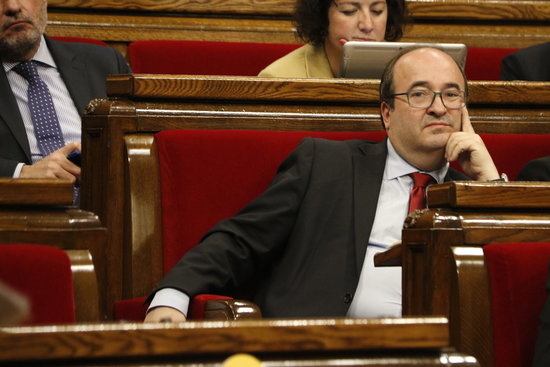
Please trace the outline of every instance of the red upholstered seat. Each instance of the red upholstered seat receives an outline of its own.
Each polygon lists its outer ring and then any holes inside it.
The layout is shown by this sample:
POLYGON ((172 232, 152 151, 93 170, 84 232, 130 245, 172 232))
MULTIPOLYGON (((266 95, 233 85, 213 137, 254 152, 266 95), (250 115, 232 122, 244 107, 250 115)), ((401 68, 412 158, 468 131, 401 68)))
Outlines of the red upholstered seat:
POLYGON ((68 255, 62 250, 54 247, 38 245, 12 244, 8 245, 0 245, 0 280, 4 283, 28 298, 30 305, 30 317, 25 323, 30 325, 43 324, 52 324, 75 323, 75 307, 71 265, 68 255))
POLYGON ((468 80, 500 80, 501 62, 503 57, 518 50, 518 48, 498 48, 468 47, 467 60, 466 59, 465 72, 468 80))
POLYGON ((133 72, 138 73, 169 74, 218 75, 256 76, 264 68, 277 59, 285 55, 300 46, 299 44, 254 43, 242 42, 187 41, 186 41, 155 40, 157 41, 136 41, 129 44, 128 51, 128 56, 133 72))
MULTIPOLYGON (((337 140, 358 139, 380 140, 386 136, 385 132, 299 132, 224 130, 168 130, 156 134, 155 139, 158 149, 162 195, 163 269, 166 274, 186 252, 197 244, 202 236, 217 222, 234 214, 264 190, 272 180, 280 163, 298 144, 306 136, 320 137, 337 140)), ((117 319, 135 320, 143 318, 145 307, 141 304, 144 299, 136 301, 125 301, 115 304, 115 314, 117 319)), ((203 306, 192 303, 190 317, 199 318, 203 306)), ((205 303, 205 297, 200 297, 198 301, 205 303)))
POLYGON ((535 342, 540 315, 546 296, 545 284, 550 260, 550 243, 504 243, 487 245, 483 248, 490 276, 491 292, 495 367, 529 367, 532 363, 535 342))

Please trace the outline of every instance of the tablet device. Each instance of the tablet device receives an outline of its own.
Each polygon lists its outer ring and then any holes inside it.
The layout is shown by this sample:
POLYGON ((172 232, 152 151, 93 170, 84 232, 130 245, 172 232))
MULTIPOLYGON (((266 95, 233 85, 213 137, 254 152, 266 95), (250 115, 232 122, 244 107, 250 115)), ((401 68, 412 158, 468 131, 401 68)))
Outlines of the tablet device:
POLYGON ((339 77, 344 78, 357 78, 380 79, 386 65, 401 49, 412 46, 428 46, 440 48, 446 52, 458 62, 463 68, 466 62, 467 48, 465 44, 453 43, 425 43, 389 42, 372 42, 350 41, 343 45, 343 52, 340 67, 339 77))

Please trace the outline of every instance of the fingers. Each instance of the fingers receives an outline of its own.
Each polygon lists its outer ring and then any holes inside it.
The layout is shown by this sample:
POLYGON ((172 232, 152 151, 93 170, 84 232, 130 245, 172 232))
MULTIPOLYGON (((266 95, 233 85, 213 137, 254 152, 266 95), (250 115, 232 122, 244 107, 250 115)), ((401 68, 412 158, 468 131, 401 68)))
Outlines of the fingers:
POLYGON ((462 111, 461 125, 461 129, 463 132, 470 133, 475 133, 473 126, 469 117, 469 113, 467 108, 465 106, 462 111))
POLYGON ((65 156, 69 155, 71 153, 76 150, 77 151, 81 151, 81 144, 77 142, 73 142, 68 144, 54 152, 54 153, 59 152, 59 153, 64 155, 65 156))
POLYGON ((156 307, 148 312, 145 318, 144 322, 181 322, 186 321, 185 315, 179 311, 173 308, 169 307, 156 307))

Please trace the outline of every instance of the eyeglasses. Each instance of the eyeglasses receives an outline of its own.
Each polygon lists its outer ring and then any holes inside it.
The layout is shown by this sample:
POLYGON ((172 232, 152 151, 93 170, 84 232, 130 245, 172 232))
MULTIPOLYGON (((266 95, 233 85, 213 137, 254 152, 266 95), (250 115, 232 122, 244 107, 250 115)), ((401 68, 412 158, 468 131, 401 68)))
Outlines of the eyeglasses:
POLYGON ((422 109, 431 107, 437 95, 439 95, 444 106, 448 109, 459 109, 465 106, 465 92, 457 89, 447 89, 440 92, 436 92, 428 89, 412 89, 404 93, 393 94, 392 97, 403 95, 407 95, 407 101, 410 107, 422 109))

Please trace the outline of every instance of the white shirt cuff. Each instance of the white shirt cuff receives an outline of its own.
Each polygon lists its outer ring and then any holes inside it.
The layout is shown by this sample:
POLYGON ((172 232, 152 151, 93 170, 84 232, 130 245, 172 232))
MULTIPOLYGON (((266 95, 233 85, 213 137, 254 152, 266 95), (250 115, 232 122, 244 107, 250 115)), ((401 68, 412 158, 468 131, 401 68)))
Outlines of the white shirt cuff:
POLYGON ((25 164, 23 163, 19 163, 16 167, 16 168, 13 174, 13 178, 19 178, 22 168, 25 164))
POLYGON ((188 295, 176 289, 172 288, 165 288, 158 291, 155 295, 147 310, 147 313, 154 308, 159 307, 170 307, 175 309, 181 312, 187 317, 190 299, 188 295))

